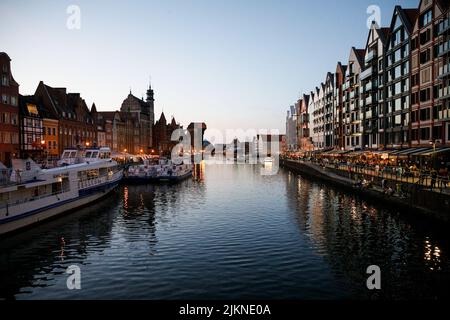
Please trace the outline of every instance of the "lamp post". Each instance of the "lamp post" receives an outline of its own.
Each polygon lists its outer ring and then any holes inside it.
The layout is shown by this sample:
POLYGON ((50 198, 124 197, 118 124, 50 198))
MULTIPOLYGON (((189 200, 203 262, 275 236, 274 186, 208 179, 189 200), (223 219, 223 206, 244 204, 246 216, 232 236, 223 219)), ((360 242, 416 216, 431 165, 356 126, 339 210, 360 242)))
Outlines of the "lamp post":
POLYGON ((431 141, 430 140, 430 145, 434 146, 433 147, 432 162, 433 160, 433 168, 436 169, 436 142, 435 140, 431 141))

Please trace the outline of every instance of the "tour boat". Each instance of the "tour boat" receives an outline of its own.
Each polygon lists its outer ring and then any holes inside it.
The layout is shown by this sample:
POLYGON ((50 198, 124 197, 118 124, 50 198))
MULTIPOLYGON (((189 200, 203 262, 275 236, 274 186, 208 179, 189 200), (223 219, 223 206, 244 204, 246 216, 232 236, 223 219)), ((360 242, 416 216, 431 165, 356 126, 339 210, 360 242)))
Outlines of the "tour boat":
POLYGON ((7 179, 3 179, 0 185, 0 235, 22 228, 88 204, 106 195, 118 185, 123 175, 122 170, 115 161, 111 159, 111 153, 109 148, 80 150, 73 149, 65 150, 57 167, 49 169, 42 169, 30 159, 25 160, 17 159, 12 160, 12 168, 7 179))
POLYGON ((192 165, 184 164, 173 164, 170 160, 164 159, 160 159, 157 164, 153 164, 148 160, 144 160, 143 164, 132 166, 125 172, 124 177, 124 181, 129 182, 136 182, 140 183, 151 182, 176 182, 181 181, 188 178, 192 176, 192 165))

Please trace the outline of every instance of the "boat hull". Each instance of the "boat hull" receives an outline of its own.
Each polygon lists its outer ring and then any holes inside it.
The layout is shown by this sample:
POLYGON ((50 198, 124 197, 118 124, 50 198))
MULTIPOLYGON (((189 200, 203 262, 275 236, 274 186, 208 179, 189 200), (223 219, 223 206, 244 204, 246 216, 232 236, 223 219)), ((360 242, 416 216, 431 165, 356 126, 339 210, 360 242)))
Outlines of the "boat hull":
POLYGON ((192 177, 192 171, 190 171, 180 176, 170 176, 148 177, 135 177, 131 176, 125 177, 124 175, 123 182, 128 183, 135 184, 156 183, 175 183, 186 179, 190 177, 192 177))
POLYGON ((79 196, 75 198, 66 200, 60 203, 55 203, 46 207, 37 209, 33 211, 25 213, 0 221, 0 236, 17 231, 63 214, 82 207, 86 206, 91 203, 104 197, 117 187, 121 179, 115 181, 92 189, 80 190, 79 196))

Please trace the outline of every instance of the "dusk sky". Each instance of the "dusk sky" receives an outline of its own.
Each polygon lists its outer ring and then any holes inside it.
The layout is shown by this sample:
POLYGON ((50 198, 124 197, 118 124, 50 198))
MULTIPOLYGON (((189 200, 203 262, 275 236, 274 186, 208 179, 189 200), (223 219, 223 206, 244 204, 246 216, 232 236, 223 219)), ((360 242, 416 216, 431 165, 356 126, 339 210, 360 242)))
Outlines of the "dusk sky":
POLYGON ((193 121, 205 121, 209 127, 221 130, 243 128, 261 128, 285 130, 285 115, 289 106, 295 102, 301 92, 308 92, 325 79, 326 72, 335 70, 337 60, 346 62, 351 46, 364 47, 368 35, 366 10, 371 4, 380 6, 383 25, 389 25, 394 6, 417 7, 419 1, 366 0, 282 1, 241 0, 221 1, 32 1, 0 0, 0 49, 11 56, 13 74, 20 87, 20 94, 33 94, 40 80, 51 86, 68 88, 68 92, 79 92, 89 105, 95 102, 98 110, 117 110, 131 89, 135 96, 144 96, 151 76, 156 99, 155 114, 157 119, 163 109, 168 119, 173 115, 184 126, 193 121), (71 30, 65 25, 70 15, 66 12, 68 5, 78 5, 81 11, 80 30, 71 30))

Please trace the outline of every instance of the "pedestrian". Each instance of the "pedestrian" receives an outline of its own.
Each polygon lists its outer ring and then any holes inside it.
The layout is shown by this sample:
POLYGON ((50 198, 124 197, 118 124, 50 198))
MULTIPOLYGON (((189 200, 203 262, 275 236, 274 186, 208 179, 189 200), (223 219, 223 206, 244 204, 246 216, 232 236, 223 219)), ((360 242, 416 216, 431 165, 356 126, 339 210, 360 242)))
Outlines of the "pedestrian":
POLYGON ((436 185, 437 175, 437 171, 433 169, 431 172, 431 187, 432 191, 434 189, 436 185))

